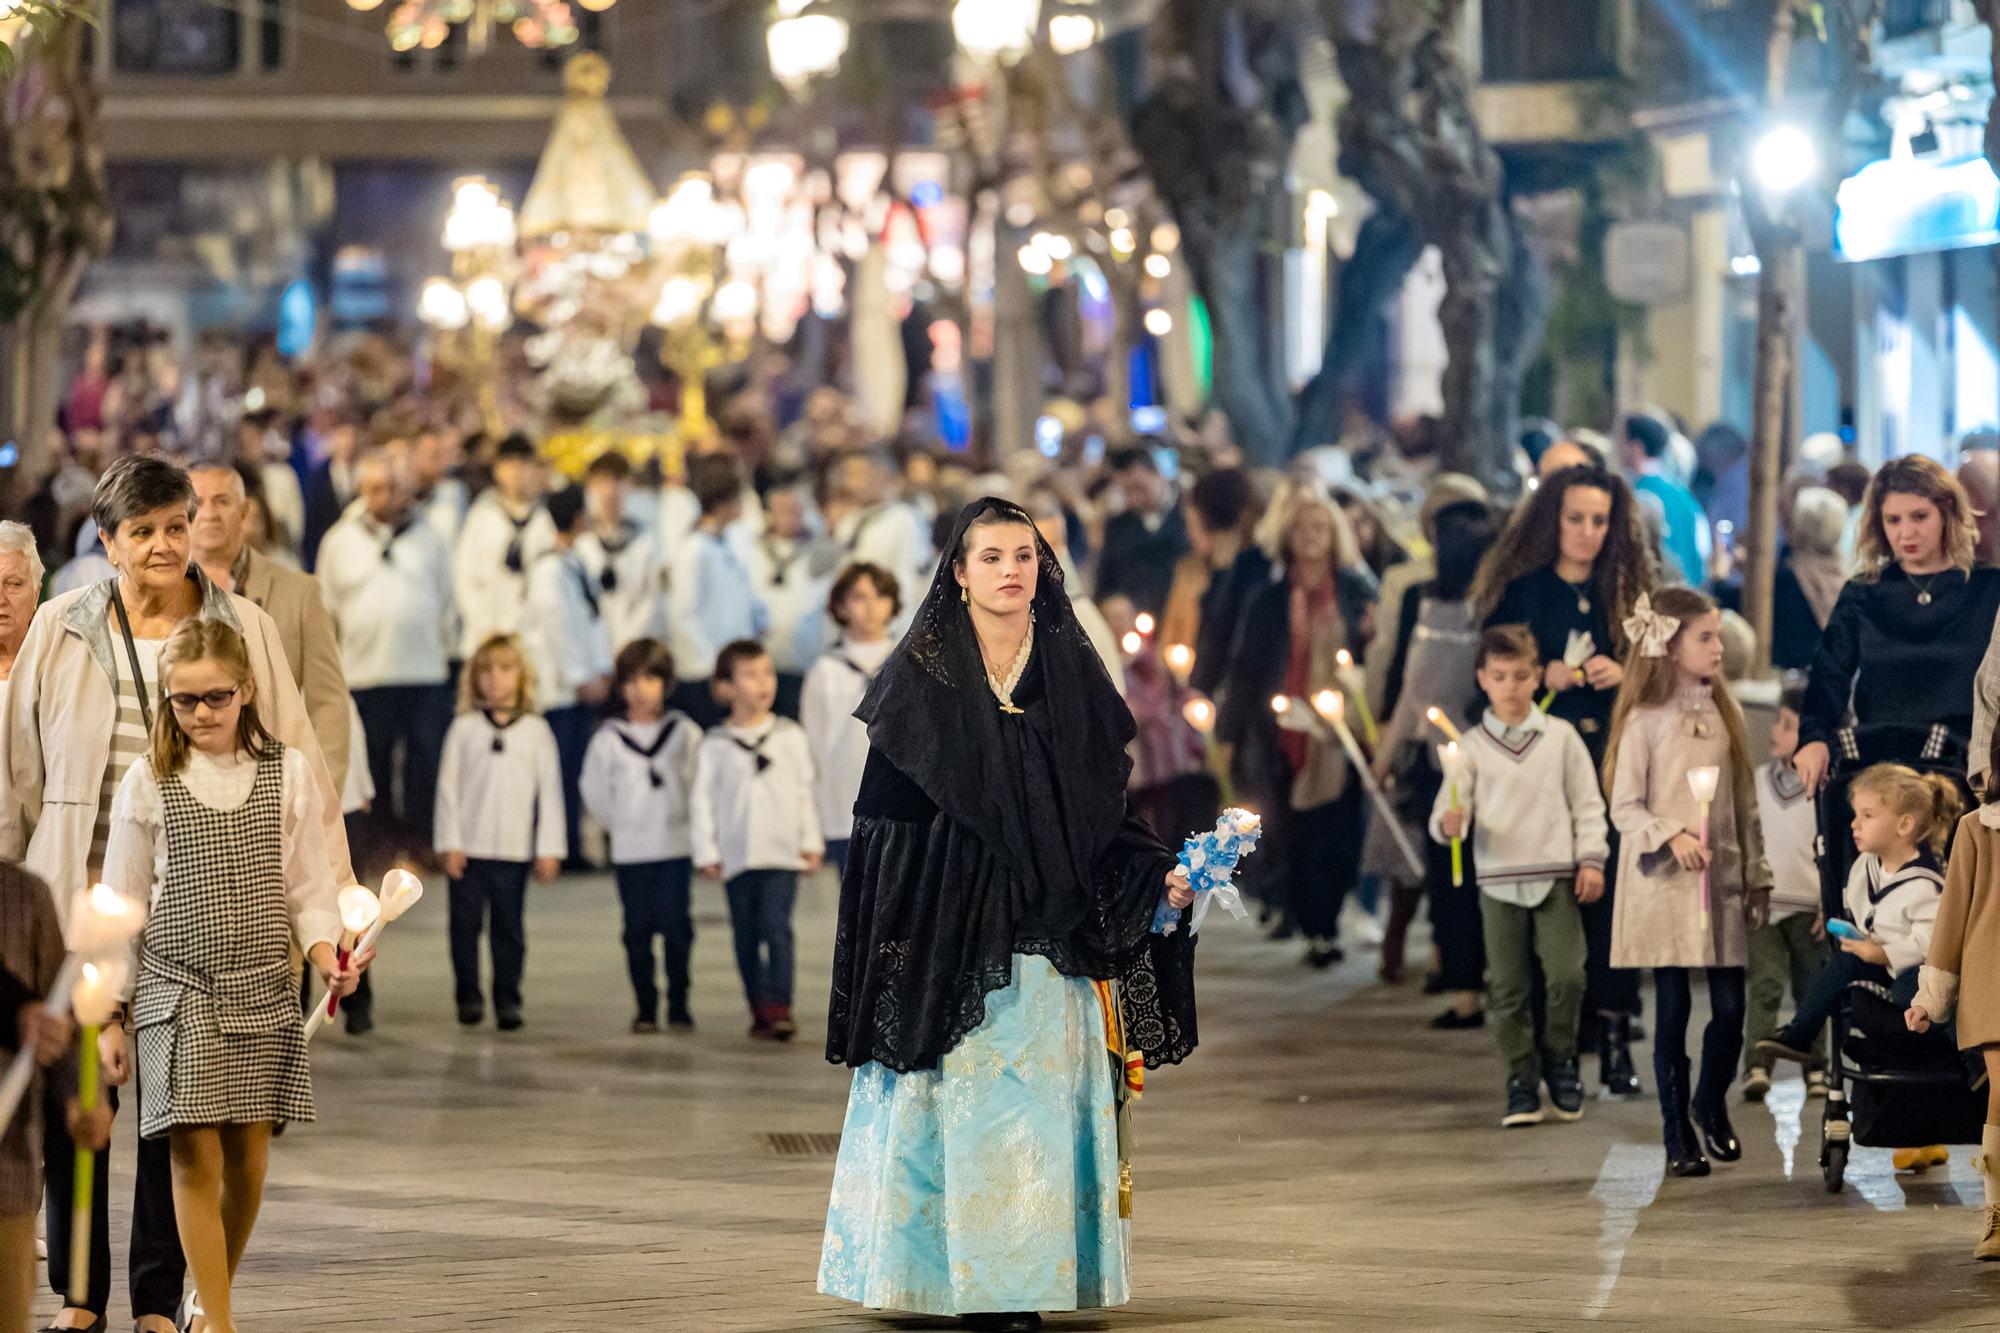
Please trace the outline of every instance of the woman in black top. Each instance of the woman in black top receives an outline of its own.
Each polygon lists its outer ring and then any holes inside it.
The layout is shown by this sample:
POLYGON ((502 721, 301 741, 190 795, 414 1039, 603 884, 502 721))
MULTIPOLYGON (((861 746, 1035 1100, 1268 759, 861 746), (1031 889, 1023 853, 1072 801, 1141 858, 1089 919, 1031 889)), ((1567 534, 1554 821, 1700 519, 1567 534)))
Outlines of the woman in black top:
POLYGON ((1960 483, 1931 458, 1910 455, 1884 464, 1865 493, 1854 576, 1839 595, 1811 668, 1794 769, 1810 791, 1819 792, 1829 770, 1831 741, 1847 720, 1851 698, 1854 721, 1865 727, 1911 727, 1914 739, 1937 725, 1963 741, 1972 733, 1975 680, 2000 610, 2000 570, 1973 567, 1977 535, 1970 503, 1960 483))
MULTIPOLYGON (((1640 594, 1651 591, 1657 579, 1640 531, 1632 490, 1620 476, 1587 464, 1551 474, 1522 508, 1484 563, 1473 596, 1485 626, 1522 623, 1531 631, 1544 662, 1545 688, 1554 694, 1549 713, 1576 726, 1594 762, 1601 764, 1627 646, 1622 627, 1640 594), (1590 645, 1580 668, 1564 662, 1573 638, 1587 634, 1590 645)), ((1585 1032, 1596 1015, 1600 1039, 1600 1082, 1615 1095, 1636 1096, 1642 1092, 1629 1053, 1631 1020, 1639 1011, 1639 972, 1609 966, 1615 877, 1608 873, 1603 898, 1582 908, 1588 945, 1585 1032)))

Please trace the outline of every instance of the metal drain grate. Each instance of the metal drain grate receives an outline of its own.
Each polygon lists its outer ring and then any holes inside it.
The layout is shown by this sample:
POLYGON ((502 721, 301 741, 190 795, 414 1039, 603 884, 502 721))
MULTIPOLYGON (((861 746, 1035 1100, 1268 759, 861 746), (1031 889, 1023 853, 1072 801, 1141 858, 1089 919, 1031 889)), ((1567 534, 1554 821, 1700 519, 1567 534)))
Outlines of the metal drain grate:
POLYGON ((837 1155, 841 1138, 840 1133, 790 1132, 777 1132, 761 1135, 765 1145, 774 1155, 789 1157, 832 1157, 837 1155))

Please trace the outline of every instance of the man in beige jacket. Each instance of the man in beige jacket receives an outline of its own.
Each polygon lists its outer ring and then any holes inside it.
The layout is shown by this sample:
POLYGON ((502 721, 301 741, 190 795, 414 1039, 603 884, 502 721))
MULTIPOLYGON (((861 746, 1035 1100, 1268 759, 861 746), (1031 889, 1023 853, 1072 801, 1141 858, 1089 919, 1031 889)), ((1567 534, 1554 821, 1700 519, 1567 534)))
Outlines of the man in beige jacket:
POLYGON ((301 694, 336 790, 344 787, 351 738, 347 688, 334 623, 315 577, 281 565, 247 546, 244 535, 246 491, 243 475, 233 467, 212 465, 189 469, 199 506, 191 528, 193 557, 214 584, 239 595, 266 612, 275 624, 290 672, 301 694))

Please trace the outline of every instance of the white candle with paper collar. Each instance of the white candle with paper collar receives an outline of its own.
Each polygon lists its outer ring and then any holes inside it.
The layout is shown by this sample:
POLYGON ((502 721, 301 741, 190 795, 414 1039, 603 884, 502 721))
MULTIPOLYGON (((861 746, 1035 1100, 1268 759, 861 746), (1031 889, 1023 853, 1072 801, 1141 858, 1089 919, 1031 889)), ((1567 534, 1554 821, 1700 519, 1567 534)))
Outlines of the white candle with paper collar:
MULTIPOLYGON (((378 915, 374 922, 364 929, 355 947, 355 954, 364 953, 375 944, 386 925, 406 913, 423 895, 422 881, 407 869, 396 867, 385 874, 378 898, 378 915)), ((322 1024, 327 1013, 327 1002, 331 989, 305 1022, 304 1036, 310 1041, 322 1024)))
MULTIPOLYGON (((1697 766, 1689 770, 1687 779, 1691 793, 1698 804, 1700 815, 1699 842, 1705 857, 1709 850, 1711 805, 1718 789, 1721 772, 1719 765, 1697 766)), ((1712 891, 1709 866, 1704 864, 1701 874, 1701 921, 1704 932, 1708 929, 1711 917, 1712 891)))

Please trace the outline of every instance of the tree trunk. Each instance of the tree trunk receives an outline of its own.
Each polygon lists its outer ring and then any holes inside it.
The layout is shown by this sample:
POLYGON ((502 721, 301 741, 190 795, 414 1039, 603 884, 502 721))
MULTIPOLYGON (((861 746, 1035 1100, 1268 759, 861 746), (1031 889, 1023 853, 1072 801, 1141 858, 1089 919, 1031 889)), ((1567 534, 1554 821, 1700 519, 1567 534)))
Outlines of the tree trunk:
POLYGON ((1264 350, 1264 326, 1258 270, 1259 238, 1251 230, 1198 226, 1191 230, 1186 219, 1182 223, 1182 252, 1206 305, 1211 329, 1213 397, 1232 425, 1235 440, 1252 466, 1282 466, 1290 433, 1288 415, 1281 385, 1274 384, 1264 350))
POLYGON ((1423 240, 1406 216, 1380 203, 1359 231, 1353 255, 1342 266, 1337 283, 1334 317, 1318 373, 1301 389, 1296 406, 1290 452, 1294 454, 1338 440, 1347 396, 1359 374, 1376 321, 1386 303, 1398 293, 1423 250, 1423 240))
POLYGON ((0 380, 0 431, 20 449, 20 462, 9 474, 7 503, 15 508, 48 468, 60 390, 59 343, 67 312, 88 263, 108 247, 112 223, 106 193, 100 112, 101 93, 86 49, 87 19, 70 13, 33 37, 23 36, 9 87, 4 127, 0 129, 0 265, 5 265, 6 304, 0 311, 0 337, 6 349, 5 375, 0 380))
MULTIPOLYGON (((1792 385, 1796 294, 1792 289, 1800 239, 1782 215, 1785 200, 1772 198, 1746 176, 1743 201, 1760 264, 1750 468, 1751 472, 1743 596, 1744 613, 1756 637, 1751 674, 1759 679, 1769 676, 1775 575, 1779 540, 1777 514, 1792 385)), ((1767 55, 1766 106, 1775 109, 1783 103, 1797 18, 1792 0, 1777 0, 1767 55)))

